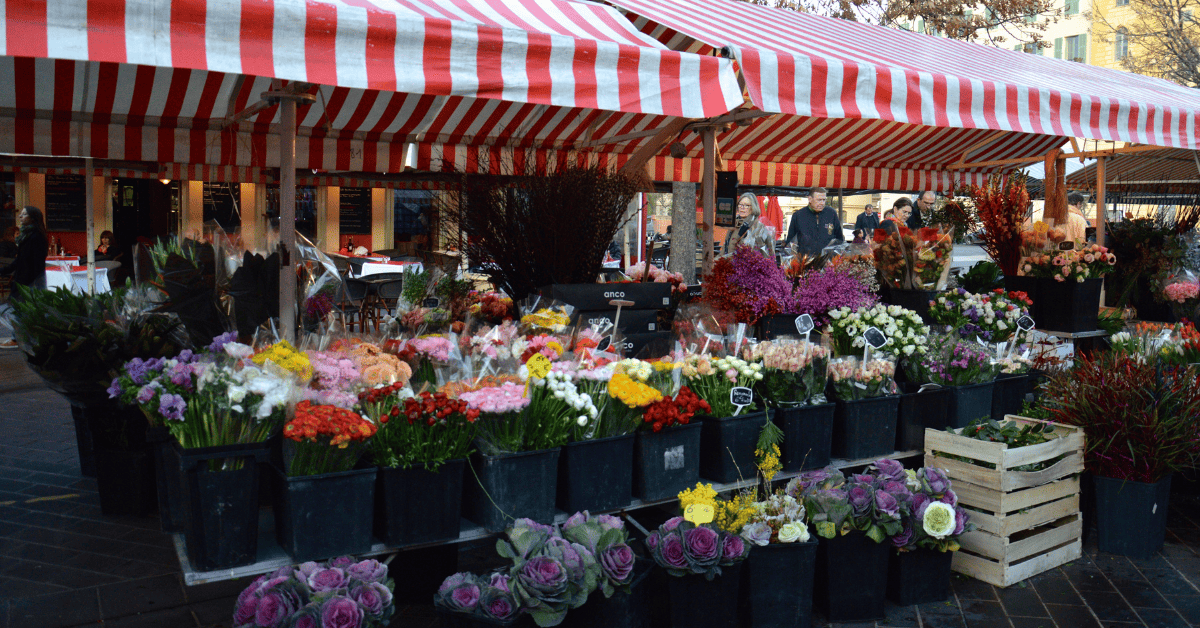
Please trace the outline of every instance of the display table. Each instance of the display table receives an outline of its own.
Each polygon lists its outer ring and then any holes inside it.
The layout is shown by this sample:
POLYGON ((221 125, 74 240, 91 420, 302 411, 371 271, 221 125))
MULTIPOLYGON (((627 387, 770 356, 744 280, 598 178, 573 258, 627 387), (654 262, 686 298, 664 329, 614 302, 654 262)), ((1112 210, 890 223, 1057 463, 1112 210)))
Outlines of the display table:
MULTIPOLYGON (((236 568, 204 572, 195 570, 188 561, 186 548, 182 533, 172 535, 174 544, 186 585, 196 585, 269 573, 296 563, 279 545, 276 539, 273 515, 271 509, 264 509, 260 517, 257 562, 236 568)), ((425 547, 476 540, 496 535, 463 518, 459 538, 448 542, 417 544, 401 547, 390 547, 376 540, 369 551, 359 554, 359 558, 389 554, 425 547)), ((898 451, 888 455, 857 460, 834 459, 830 465, 840 469, 864 467, 882 458, 899 459, 921 456, 922 451, 898 451)), ((628 506, 606 512, 623 514, 635 527, 642 527, 628 516, 629 511, 666 504, 676 501, 676 496, 664 500, 646 501, 634 498, 628 506)), ((754 487, 759 480, 755 478, 729 483, 711 483, 718 493, 754 487)), ((803 472, 780 472, 775 477, 775 482, 791 479, 803 472)), ((558 524, 565 522, 571 513, 556 511, 554 521, 558 524)))
MULTIPOLYGON (((88 277, 87 266, 79 266, 75 265, 65 266, 52 265, 48 260, 46 268, 46 275, 47 289, 66 288, 70 291, 77 294, 88 294, 88 277)), ((111 289, 107 276, 107 268, 95 268, 95 285, 96 293, 109 293, 111 289)))
POLYGON ((406 272, 422 273, 424 268, 422 262, 408 261, 385 261, 381 262, 367 262, 362 264, 362 271, 356 276, 363 277, 374 274, 406 272))

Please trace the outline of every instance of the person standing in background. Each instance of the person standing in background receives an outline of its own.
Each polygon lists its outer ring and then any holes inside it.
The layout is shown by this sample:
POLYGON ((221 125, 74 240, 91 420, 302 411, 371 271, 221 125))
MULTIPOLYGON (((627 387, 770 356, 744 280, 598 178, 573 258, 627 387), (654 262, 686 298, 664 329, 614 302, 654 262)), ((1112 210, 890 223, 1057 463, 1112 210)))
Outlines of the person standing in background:
POLYGON ((936 201, 936 193, 932 191, 925 191, 918 196, 914 204, 911 214, 905 222, 909 229, 915 231, 922 227, 924 218, 931 212, 936 201))
POLYGON ((862 212, 857 218, 855 222, 854 229, 862 232, 865 237, 873 235, 875 230, 880 227, 880 219, 875 206, 871 204, 867 204, 862 212))
MULTIPOLYGON (((0 269, 0 276, 12 275, 14 283, 30 288, 46 289, 45 265, 48 249, 48 241, 43 213, 38 207, 26 206, 17 217, 19 232, 16 238, 17 253, 12 262, 0 269)), ((12 338, 0 343, 0 348, 10 349, 18 346, 12 338)), ((10 297, 10 304, 20 299, 19 292, 14 289, 10 297)))
POLYGON ((752 193, 744 193, 739 197, 736 212, 736 225, 727 233, 722 250, 722 256, 732 255, 739 246, 749 247, 759 252, 771 260, 775 260, 774 236, 770 228, 763 224, 759 219, 761 215, 761 208, 757 197, 752 193))
POLYGON ((784 244, 796 243, 796 249, 800 254, 817 255, 832 242, 844 242, 844 236, 837 212, 826 206, 827 189, 820 187, 811 188, 808 208, 797 210, 792 214, 784 244))

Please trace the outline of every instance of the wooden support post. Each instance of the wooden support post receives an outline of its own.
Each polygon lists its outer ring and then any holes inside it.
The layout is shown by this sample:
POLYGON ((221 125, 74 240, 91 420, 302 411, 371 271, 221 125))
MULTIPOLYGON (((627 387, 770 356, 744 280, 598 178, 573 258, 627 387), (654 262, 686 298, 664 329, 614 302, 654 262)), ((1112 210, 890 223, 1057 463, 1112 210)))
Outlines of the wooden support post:
POLYGON ((88 289, 88 295, 95 296, 95 276, 96 272, 95 261, 96 240, 95 235, 95 204, 93 160, 89 157, 84 159, 84 165, 85 193, 87 246, 86 261, 88 289))
POLYGON ((697 278, 695 274, 696 266, 696 184, 689 182, 672 182, 672 224, 670 240, 670 254, 668 268, 671 272, 677 272, 682 274, 686 283, 691 284, 695 283, 697 278))
POLYGON ((707 128, 702 131, 703 153, 702 190, 703 224, 703 272, 706 276, 712 269, 714 257, 715 196, 715 168, 716 154, 715 129, 707 128))
POLYGON ((280 259, 279 296, 280 330, 283 339, 295 343, 297 275, 291 257, 295 252, 295 155, 296 133, 296 101, 290 98, 282 98, 280 104, 281 108, 280 169, 280 259))
POLYGON ((1106 191, 1106 157, 1101 156, 1097 158, 1096 174, 1097 178, 1095 203, 1096 221, 1096 242, 1101 246, 1105 246, 1106 216, 1107 216, 1105 195, 1106 191))

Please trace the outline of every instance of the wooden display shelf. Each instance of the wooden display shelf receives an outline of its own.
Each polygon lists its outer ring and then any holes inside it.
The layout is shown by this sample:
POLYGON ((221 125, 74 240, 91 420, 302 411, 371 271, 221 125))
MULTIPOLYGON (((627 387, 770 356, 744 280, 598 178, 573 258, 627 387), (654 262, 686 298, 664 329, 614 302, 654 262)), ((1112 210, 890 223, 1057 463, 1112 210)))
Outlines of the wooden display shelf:
MULTIPOLYGON (((172 534, 173 542, 184 578, 185 584, 189 586, 259 575, 296 563, 279 545, 276 540, 272 508, 263 508, 260 513, 257 562, 234 568, 204 572, 195 570, 188 560, 183 534, 172 534)), ((393 555, 399 552, 419 548, 472 541, 487 538, 496 535, 463 518, 459 538, 450 541, 421 544, 399 547, 388 546, 376 540, 368 551, 358 555, 363 557, 393 555)), ((856 460, 832 460, 830 465, 840 468, 850 468, 868 465, 876 460, 885 458, 898 459, 918 456, 922 453, 914 450, 894 452, 885 456, 856 460)), ((673 503, 674 498, 653 501, 634 499, 627 507, 607 512, 624 514, 631 511, 673 503)), ((727 483, 712 483, 714 489, 719 493, 753 487, 758 481, 754 478, 737 482, 727 483)), ((775 481, 791 479, 802 472, 788 472, 777 474, 775 481)), ((555 523, 564 523, 570 514, 559 510, 554 519, 555 523)), ((605 514, 599 511, 592 514, 605 514)))
MULTIPOLYGON (((1006 444, 978 440, 943 431, 926 429, 925 466, 945 469, 961 506, 967 508, 978 529, 967 533, 961 539, 962 550, 955 553, 952 569, 998 586, 1006 587, 1081 556, 1080 473, 1083 469, 1084 432, 1079 428, 1053 423, 1057 437, 1045 443, 1010 449, 1006 444), (1023 472, 1019 467, 1050 462, 1046 468, 1023 472)), ((1029 424, 1045 422, 1008 414, 1004 419, 1029 424)))

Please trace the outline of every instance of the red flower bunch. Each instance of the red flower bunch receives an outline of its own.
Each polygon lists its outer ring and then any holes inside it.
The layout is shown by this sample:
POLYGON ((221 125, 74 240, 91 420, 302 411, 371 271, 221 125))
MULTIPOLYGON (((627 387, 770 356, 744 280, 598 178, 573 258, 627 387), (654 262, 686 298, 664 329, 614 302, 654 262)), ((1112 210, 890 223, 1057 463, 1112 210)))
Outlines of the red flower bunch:
POLYGON ((677 424, 686 426, 695 414, 712 412, 710 405, 690 390, 687 386, 683 386, 674 398, 666 397, 649 405, 643 413, 643 427, 648 426, 654 433, 677 424))
POLYGON ((1026 176, 1020 173, 993 174, 984 185, 971 186, 968 191, 980 221, 983 225, 983 248, 1001 268, 1005 276, 1016 276, 1020 262, 1022 239, 1021 232, 1030 200, 1026 185, 1026 176))
POLYGON ((361 445, 377 433, 377 426, 357 413, 337 406, 315 404, 307 399, 296 405, 294 418, 285 425, 283 433, 288 440, 285 449, 286 470, 289 477, 307 476, 346 471, 355 465, 361 453, 361 445))
POLYGON ((318 442, 327 437, 329 445, 344 448, 352 441, 361 441, 374 435, 377 430, 376 426, 353 411, 330 405, 316 405, 307 399, 297 404, 294 418, 284 426, 284 436, 297 442, 318 442))
POLYGON ((473 423, 481 413, 476 409, 469 408, 466 401, 451 398, 443 393, 435 393, 423 392, 419 395, 405 400, 405 405, 402 412, 407 418, 409 424, 424 423, 429 426, 433 426, 440 422, 444 423, 453 415, 463 415, 469 423, 473 423))
POLYGON ((399 416, 400 410, 394 395, 405 387, 405 383, 397 382, 390 385, 369 389, 359 393, 359 402, 364 414, 380 424, 386 424, 392 418, 399 416))

